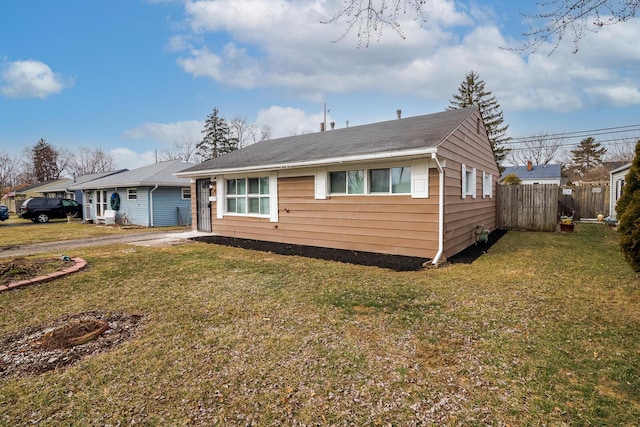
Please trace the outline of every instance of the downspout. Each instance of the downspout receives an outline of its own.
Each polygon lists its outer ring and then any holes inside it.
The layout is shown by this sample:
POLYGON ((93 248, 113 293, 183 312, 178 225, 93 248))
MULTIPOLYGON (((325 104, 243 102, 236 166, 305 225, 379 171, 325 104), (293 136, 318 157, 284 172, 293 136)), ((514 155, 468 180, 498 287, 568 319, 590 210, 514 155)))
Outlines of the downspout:
POLYGON ((437 157, 437 153, 432 153, 431 156, 435 162, 439 173, 439 198, 438 205, 439 203, 438 212, 439 219, 438 224, 438 251, 432 262, 433 265, 437 265, 443 253, 444 249, 444 170, 441 165, 437 157))
POLYGON ((152 193, 158 188, 158 184, 156 184, 154 188, 150 191, 150 227, 154 227, 154 223, 153 220, 154 216, 153 201, 153 195, 152 193))

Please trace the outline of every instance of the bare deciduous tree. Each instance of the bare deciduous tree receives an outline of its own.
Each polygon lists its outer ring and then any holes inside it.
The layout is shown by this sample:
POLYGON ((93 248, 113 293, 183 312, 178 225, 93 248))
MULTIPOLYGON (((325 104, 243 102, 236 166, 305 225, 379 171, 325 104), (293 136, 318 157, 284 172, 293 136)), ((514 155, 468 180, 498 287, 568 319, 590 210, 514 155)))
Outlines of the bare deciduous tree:
POLYGON ((619 141, 615 141, 608 145, 608 149, 606 159, 608 161, 624 163, 630 163, 633 161, 635 154, 635 142, 638 138, 626 138, 619 141))
POLYGON ((358 46, 364 45, 368 46, 375 35, 378 41, 382 36, 383 29, 388 28, 404 39, 404 35, 401 28, 400 19, 404 16, 411 15, 422 23, 427 22, 427 16, 424 6, 427 0, 351 0, 345 2, 345 6, 323 23, 331 23, 346 22, 346 27, 337 41, 343 40, 349 34, 355 31, 358 39, 358 46))
POLYGON ((90 149, 92 148, 81 147, 71 154, 66 168, 68 172, 76 176, 106 172, 113 170, 115 167, 115 162, 113 156, 101 148, 90 149))
MULTIPOLYGON (((530 30, 524 34, 529 40, 520 50, 534 50, 544 43, 555 39, 555 49, 564 39, 567 34, 573 36, 574 52, 577 52, 579 42, 587 32, 595 32, 605 26, 627 21, 636 16, 640 7, 640 0, 549 0, 535 3, 541 8, 537 14, 522 14, 530 21, 530 30)), ((373 38, 381 39, 383 28, 388 28, 404 39, 400 21, 404 17, 411 18, 423 24, 427 21, 427 0, 345 0, 344 6, 330 18, 321 22, 328 24, 345 22, 346 26, 338 41, 355 31, 359 46, 368 46, 373 38)))
POLYGON ((229 122, 229 126, 232 134, 238 141, 238 148, 242 148, 249 144, 248 138, 255 133, 253 127, 248 123, 248 119, 246 117, 238 115, 229 122))
POLYGON ((552 52, 556 49, 568 33, 573 39, 573 54, 578 51, 580 41, 587 32, 596 32, 602 27, 627 21, 636 16, 640 7, 640 0, 548 0, 544 2, 537 3, 542 10, 537 14, 523 14, 530 22, 530 31, 524 34, 529 40, 520 50, 536 50, 542 43, 553 42, 552 52), (540 21, 540 25, 535 24, 540 21))
POLYGON ((186 162, 194 162, 199 163, 201 160, 197 153, 197 143, 193 139, 189 137, 180 142, 176 142, 168 149, 161 152, 160 155, 161 160, 180 160, 186 162))
POLYGON ((251 127, 251 136, 253 143, 268 140, 272 138, 272 129, 270 125, 266 124, 265 124, 260 128, 259 133, 257 133, 255 127, 251 127))
POLYGON ((537 165, 546 165, 555 159, 564 140, 563 138, 558 138, 550 137, 548 132, 532 134, 521 141, 517 142, 518 146, 511 149, 508 155, 510 162, 514 164, 525 164, 529 161, 537 165))
POLYGON ((17 176, 19 172, 19 163, 17 159, 18 158, 14 158, 3 152, 0 152, 0 190, 1 196, 4 192, 9 190, 17 184, 17 176))

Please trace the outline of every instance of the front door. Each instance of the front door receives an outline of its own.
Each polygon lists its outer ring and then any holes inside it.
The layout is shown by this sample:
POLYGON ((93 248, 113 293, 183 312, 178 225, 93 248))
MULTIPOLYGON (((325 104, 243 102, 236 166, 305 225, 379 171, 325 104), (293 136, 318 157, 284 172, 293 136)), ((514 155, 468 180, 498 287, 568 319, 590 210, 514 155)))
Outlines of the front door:
POLYGON ((108 205, 107 194, 106 190, 97 190, 94 192, 94 196, 95 212, 97 217, 102 217, 107 209, 108 209, 108 205))
POLYGON ((197 179, 196 181, 197 227, 198 231, 211 232, 212 223, 211 218, 211 203, 210 199, 211 193, 211 179, 197 179))

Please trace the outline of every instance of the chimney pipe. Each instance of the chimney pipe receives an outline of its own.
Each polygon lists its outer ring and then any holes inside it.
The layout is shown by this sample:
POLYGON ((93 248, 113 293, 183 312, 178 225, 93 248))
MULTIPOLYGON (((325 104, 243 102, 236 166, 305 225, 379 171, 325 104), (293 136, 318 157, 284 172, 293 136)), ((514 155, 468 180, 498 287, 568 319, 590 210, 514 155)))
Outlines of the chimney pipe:
POLYGON ((324 132, 325 130, 325 124, 326 123, 322 122, 320 124, 320 132, 324 132))
POLYGON ((532 171, 533 167, 532 162, 530 159, 527 163, 527 171, 532 171))
POLYGON ((402 110, 400 109, 399 108, 396 112, 397 114, 397 118, 400 119, 401 119, 402 110))

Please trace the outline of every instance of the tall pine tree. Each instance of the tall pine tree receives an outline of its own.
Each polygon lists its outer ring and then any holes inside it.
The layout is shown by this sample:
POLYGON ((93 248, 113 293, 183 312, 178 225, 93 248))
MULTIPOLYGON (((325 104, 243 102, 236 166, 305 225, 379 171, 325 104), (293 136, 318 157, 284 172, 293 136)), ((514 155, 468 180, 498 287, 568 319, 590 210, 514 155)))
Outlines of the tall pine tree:
POLYGON ((638 140, 635 149, 635 156, 630 169, 628 173, 625 177, 625 184, 620 198, 616 204, 616 210, 619 221, 619 228, 621 249, 627 260, 636 272, 640 272, 640 140, 638 140))
POLYGON ((597 143, 593 137, 589 137, 580 141, 579 145, 573 150, 571 150, 572 158, 572 164, 568 166, 571 174, 579 178, 589 171, 598 167, 602 164, 603 158, 607 151, 608 150, 599 143, 597 143))
POLYGON ((44 139, 42 137, 33 147, 25 148, 24 153, 26 158, 24 164, 28 180, 38 182, 43 182, 49 180, 58 179, 62 171, 58 165, 59 152, 44 139))
POLYGON ((497 164, 501 173, 506 169, 501 164, 507 155, 509 150, 502 145, 511 139, 505 135, 509 125, 504 125, 504 120, 503 113, 498 102, 491 92, 485 89, 486 83, 480 79, 478 74, 472 71, 465 76, 465 80, 461 83, 458 89, 458 93, 454 94, 447 109, 449 110, 475 106, 479 108, 497 164))
POLYGON ((219 111, 215 106, 213 112, 207 117, 203 131, 204 136, 201 142, 197 146, 197 155, 205 161, 218 157, 238 149, 238 138, 231 136, 230 128, 225 119, 219 116, 219 111))

